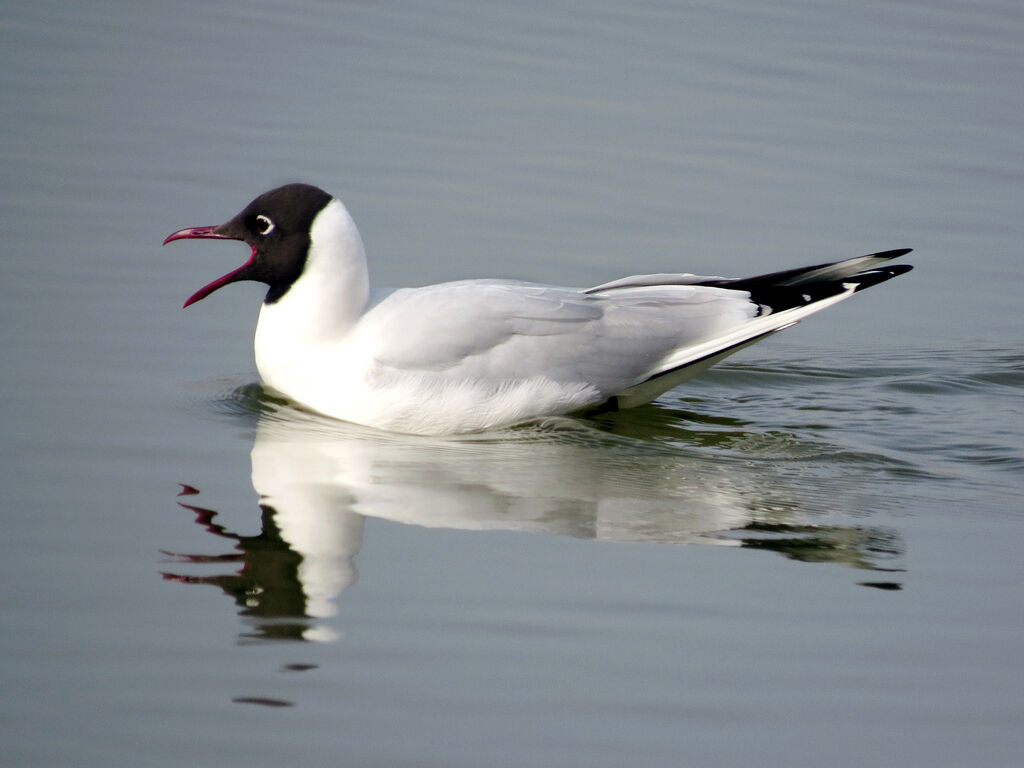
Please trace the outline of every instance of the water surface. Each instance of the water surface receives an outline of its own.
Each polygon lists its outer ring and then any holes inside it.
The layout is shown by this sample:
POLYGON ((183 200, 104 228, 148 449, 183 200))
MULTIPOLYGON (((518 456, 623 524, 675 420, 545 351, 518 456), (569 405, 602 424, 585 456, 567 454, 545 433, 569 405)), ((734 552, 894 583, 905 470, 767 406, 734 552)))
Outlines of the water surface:
POLYGON ((1024 15, 1015 3, 517 3, 174 3, 87 2, 14 2, 0 19, 0 206, 6 273, 0 287, 3 517, 0 756, 9 765, 416 765, 1015 765, 1021 756, 1024 421, 1019 208, 1024 15), (387 435, 314 417, 264 395, 252 366, 251 339, 260 288, 235 285, 182 313, 184 297, 243 260, 245 249, 201 243, 161 250, 169 231, 226 220, 258 192, 292 179, 316 183, 343 197, 361 227, 376 284, 396 287, 478 275, 591 285, 628 273, 682 270, 738 276, 905 246, 916 269, 753 348, 643 409, 586 420, 554 419, 494 434, 438 439, 387 435))

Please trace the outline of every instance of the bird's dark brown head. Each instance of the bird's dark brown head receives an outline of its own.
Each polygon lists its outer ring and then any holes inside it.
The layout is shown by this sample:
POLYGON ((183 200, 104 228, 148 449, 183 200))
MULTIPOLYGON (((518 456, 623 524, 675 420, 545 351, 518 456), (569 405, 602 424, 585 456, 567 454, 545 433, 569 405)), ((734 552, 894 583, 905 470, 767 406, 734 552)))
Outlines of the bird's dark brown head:
POLYGON ((266 283, 269 289, 264 301, 271 304, 281 298, 304 271, 310 245, 310 230, 316 217, 332 200, 331 196, 315 186, 295 183, 283 186, 260 195, 229 221, 219 225, 187 228, 173 233, 164 240, 164 244, 183 239, 213 239, 238 240, 250 246, 252 255, 244 265, 201 288, 184 303, 185 307, 199 301, 225 285, 242 280, 251 280, 266 283))

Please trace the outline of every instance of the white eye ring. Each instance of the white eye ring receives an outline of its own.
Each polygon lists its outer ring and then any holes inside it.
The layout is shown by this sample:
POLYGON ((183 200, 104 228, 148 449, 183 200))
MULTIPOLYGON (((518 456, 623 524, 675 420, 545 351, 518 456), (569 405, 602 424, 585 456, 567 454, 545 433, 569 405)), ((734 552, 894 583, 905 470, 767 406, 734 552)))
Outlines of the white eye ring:
POLYGON ((275 226, 272 220, 268 217, 261 214, 256 217, 257 231, 262 237, 270 234, 274 230, 275 226))

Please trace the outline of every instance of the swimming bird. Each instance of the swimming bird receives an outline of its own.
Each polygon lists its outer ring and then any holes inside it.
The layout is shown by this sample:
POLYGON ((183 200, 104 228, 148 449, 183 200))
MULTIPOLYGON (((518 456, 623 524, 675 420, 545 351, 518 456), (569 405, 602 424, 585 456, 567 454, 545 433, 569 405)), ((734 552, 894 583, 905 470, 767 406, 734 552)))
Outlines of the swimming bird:
POLYGON ((334 418, 391 431, 421 434, 452 434, 501 428, 548 416, 622 409, 644 404, 735 352, 857 292, 910 270, 910 265, 880 265, 911 250, 901 249, 746 278, 709 277, 678 273, 637 275, 582 289, 500 279, 473 279, 398 290, 372 303, 363 241, 344 203, 319 188, 305 184, 288 184, 260 195, 225 224, 179 229, 163 242, 194 238, 242 241, 252 249, 247 263, 198 290, 185 303, 185 308, 230 283, 247 279, 268 284, 255 331, 255 360, 265 386, 306 408, 334 418))

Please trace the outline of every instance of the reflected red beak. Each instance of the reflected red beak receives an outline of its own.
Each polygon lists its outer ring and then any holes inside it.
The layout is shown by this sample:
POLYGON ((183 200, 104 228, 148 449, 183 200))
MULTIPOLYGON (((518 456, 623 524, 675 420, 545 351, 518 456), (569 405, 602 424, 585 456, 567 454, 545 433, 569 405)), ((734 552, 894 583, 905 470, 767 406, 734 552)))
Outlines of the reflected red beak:
MULTIPOLYGON (((200 289, 187 299, 183 306, 185 308, 199 301, 225 285, 246 278, 246 273, 256 255, 256 251, 254 247, 249 260, 239 268, 221 277, 200 289)), ((191 239, 209 239, 238 240, 238 238, 230 237, 217 232, 219 225, 186 228, 174 232, 163 241, 163 246, 176 240, 191 239)))

